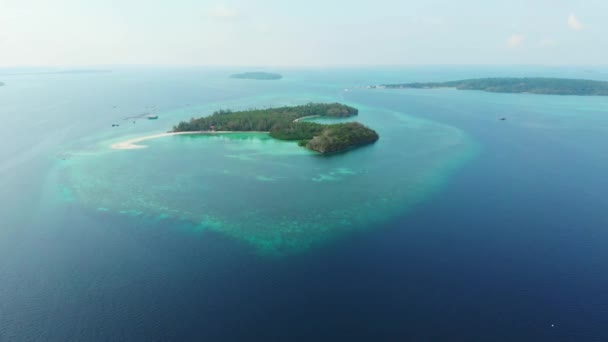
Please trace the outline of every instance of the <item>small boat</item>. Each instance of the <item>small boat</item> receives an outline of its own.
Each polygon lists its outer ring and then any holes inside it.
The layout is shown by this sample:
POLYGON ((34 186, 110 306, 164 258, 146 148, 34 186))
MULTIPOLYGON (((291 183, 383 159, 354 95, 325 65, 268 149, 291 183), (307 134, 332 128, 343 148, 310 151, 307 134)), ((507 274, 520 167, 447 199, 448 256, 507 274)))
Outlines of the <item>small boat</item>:
POLYGON ((151 115, 146 117, 148 118, 146 119, 151 120, 157 120, 158 118, 158 116, 156 115, 151 115))

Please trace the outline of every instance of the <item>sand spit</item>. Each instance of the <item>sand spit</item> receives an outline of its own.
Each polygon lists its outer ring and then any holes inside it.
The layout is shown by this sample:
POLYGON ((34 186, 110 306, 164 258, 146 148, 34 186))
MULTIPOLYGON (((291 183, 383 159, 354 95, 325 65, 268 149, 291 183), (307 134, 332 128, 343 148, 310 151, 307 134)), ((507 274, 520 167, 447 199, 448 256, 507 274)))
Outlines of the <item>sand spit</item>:
POLYGON ((219 134, 242 133, 269 133, 267 132, 252 132, 230 131, 196 131, 194 132, 173 132, 163 133, 145 136, 135 138, 113 144, 111 146, 112 149, 122 150, 126 150, 146 148, 147 146, 138 144, 144 141, 177 135, 185 135, 208 134, 219 134))

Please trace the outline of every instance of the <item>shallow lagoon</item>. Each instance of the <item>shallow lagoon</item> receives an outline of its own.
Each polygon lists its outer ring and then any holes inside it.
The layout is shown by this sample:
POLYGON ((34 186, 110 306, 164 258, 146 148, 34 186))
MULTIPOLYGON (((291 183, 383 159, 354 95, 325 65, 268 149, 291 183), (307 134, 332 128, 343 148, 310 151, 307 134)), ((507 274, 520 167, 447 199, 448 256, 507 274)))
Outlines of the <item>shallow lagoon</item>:
POLYGON ((349 232, 368 229, 375 224, 386 222, 424 199, 437 190, 456 167, 475 154, 476 146, 461 130, 401 113, 370 107, 362 107, 357 119, 377 130, 382 138, 376 144, 334 155, 322 156, 299 147, 296 143, 275 140, 262 133, 175 136, 146 141, 147 148, 135 150, 109 150, 109 143, 101 143, 96 150, 71 160, 61 166, 62 191, 70 193, 69 200, 78 202, 93 210, 143 217, 160 217, 170 220, 187 220, 195 225, 194 230, 215 230, 251 244, 261 253, 279 255, 302 251, 349 232))

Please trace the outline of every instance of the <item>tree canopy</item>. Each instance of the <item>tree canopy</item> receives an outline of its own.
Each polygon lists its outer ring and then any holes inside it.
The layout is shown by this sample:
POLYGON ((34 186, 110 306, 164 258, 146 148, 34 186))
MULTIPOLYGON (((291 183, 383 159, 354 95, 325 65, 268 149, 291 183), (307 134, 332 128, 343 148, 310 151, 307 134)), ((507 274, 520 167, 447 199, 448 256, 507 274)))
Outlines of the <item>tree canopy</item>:
POLYGON ((262 109, 254 109, 243 111, 220 110, 207 117, 194 118, 187 122, 181 122, 173 128, 173 132, 224 131, 258 131, 269 132, 272 137, 276 139, 298 141, 300 145, 312 150, 322 153, 329 153, 344 150, 356 146, 375 142, 379 137, 375 131, 358 123, 349 122, 329 125, 310 122, 301 122, 296 120, 309 116, 350 117, 358 114, 358 109, 338 103, 324 104, 312 104, 308 105, 262 109))

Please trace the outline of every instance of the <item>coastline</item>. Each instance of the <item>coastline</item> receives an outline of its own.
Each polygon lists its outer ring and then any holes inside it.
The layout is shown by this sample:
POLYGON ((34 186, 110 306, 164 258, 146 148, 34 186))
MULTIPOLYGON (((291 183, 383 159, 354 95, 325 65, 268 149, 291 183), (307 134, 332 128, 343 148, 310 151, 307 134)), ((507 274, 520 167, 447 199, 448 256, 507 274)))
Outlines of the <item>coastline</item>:
POLYGON ((151 135, 139 137, 116 143, 112 144, 110 148, 117 150, 127 150, 147 148, 147 145, 139 145, 138 143, 148 140, 156 139, 170 136, 181 135, 187 135, 210 134, 219 134, 242 133, 268 133, 270 132, 250 131, 194 131, 190 132, 170 132, 151 135))
POLYGON ((321 117, 321 115, 308 115, 310 116, 306 116, 299 118, 296 119, 292 122, 300 122, 298 121, 302 120, 310 118, 321 117))

